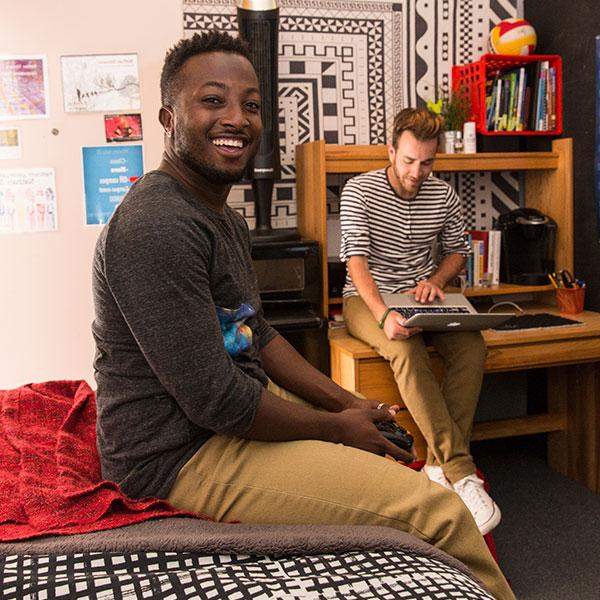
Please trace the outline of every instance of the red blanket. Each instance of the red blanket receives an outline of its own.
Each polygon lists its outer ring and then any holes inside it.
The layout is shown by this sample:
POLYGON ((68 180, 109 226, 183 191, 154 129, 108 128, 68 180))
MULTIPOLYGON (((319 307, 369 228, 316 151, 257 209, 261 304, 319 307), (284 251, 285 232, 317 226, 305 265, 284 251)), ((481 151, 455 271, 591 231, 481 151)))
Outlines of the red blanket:
POLYGON ((84 381, 57 381, 38 384, 30 384, 14 390, 0 391, 0 541, 11 541, 49 534, 73 534, 113 528, 158 517, 188 514, 177 511, 164 501, 152 498, 135 501, 125 496, 116 484, 101 479, 99 459, 96 447, 95 419, 96 415, 94 391, 84 381))
MULTIPOLYGON (((162 516, 194 516, 176 510, 166 502, 153 498, 136 501, 125 496, 116 484, 102 479, 96 444, 96 418, 95 395, 85 381, 57 381, 26 385, 14 390, 0 391, 0 541, 12 541, 50 534, 73 534, 109 529, 162 516)), ((484 536, 492 553, 496 557, 493 538, 491 533, 484 536)), ((410 466, 420 470, 423 461, 410 466)))

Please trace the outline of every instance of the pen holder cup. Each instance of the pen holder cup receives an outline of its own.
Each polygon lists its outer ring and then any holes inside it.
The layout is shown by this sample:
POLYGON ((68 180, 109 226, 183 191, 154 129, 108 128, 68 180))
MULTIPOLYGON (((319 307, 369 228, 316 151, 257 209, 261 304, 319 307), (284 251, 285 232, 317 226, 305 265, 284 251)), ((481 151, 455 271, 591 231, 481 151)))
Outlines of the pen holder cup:
POLYGON ((584 308, 585 294, 585 288, 580 287, 578 288, 555 288, 557 305, 561 313, 570 314, 577 314, 582 312, 584 308))

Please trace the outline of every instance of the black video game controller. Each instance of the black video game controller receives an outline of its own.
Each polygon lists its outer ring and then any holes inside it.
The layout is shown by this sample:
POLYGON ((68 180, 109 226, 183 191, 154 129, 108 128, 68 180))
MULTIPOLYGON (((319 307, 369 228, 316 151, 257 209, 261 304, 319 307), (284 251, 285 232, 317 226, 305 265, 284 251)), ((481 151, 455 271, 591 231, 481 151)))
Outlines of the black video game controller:
POLYGON ((376 424, 377 428, 387 439, 395 444, 400 448, 410 453, 412 449, 414 438, 407 430, 393 421, 382 421, 376 424))

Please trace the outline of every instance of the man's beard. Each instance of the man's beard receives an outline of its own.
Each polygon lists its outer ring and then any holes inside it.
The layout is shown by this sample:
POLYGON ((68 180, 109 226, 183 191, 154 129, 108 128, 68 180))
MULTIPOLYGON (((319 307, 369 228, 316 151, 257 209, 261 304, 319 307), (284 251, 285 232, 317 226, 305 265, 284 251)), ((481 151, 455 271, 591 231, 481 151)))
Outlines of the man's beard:
POLYGON ((198 151, 190 150, 188 144, 180 142, 177 146, 176 151, 178 157, 187 167, 208 181, 215 184, 233 184, 239 182, 243 177, 246 167, 233 171, 220 169, 204 161, 201 161, 195 158, 195 155, 200 153, 198 151))
POLYGON ((236 171, 226 171, 215 167, 205 162, 201 162, 195 159, 189 153, 179 153, 179 158, 192 170, 196 173, 212 183, 219 184, 233 184, 239 182, 243 177, 246 168, 236 171))
POLYGON ((411 198, 416 196, 420 190, 423 183, 421 180, 416 183, 416 191, 409 191, 409 189, 404 186, 403 181, 397 168, 393 162, 392 164, 392 169, 396 178, 397 182, 401 189, 401 196, 405 196, 411 198))

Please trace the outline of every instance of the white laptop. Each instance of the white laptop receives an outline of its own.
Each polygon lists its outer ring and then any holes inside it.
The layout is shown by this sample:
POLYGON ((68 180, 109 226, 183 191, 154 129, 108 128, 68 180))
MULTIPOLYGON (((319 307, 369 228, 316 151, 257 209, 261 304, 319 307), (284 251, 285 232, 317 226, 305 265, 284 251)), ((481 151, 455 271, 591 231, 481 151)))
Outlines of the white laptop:
POLYGON ((465 331, 482 330, 498 326, 515 315, 511 313, 478 313, 464 295, 457 293, 446 293, 444 302, 437 298, 432 302, 423 303, 415 301, 414 294, 399 293, 395 294, 382 294, 382 298, 388 307, 393 308, 405 317, 404 327, 417 327, 427 331, 445 331, 460 330, 465 331))

